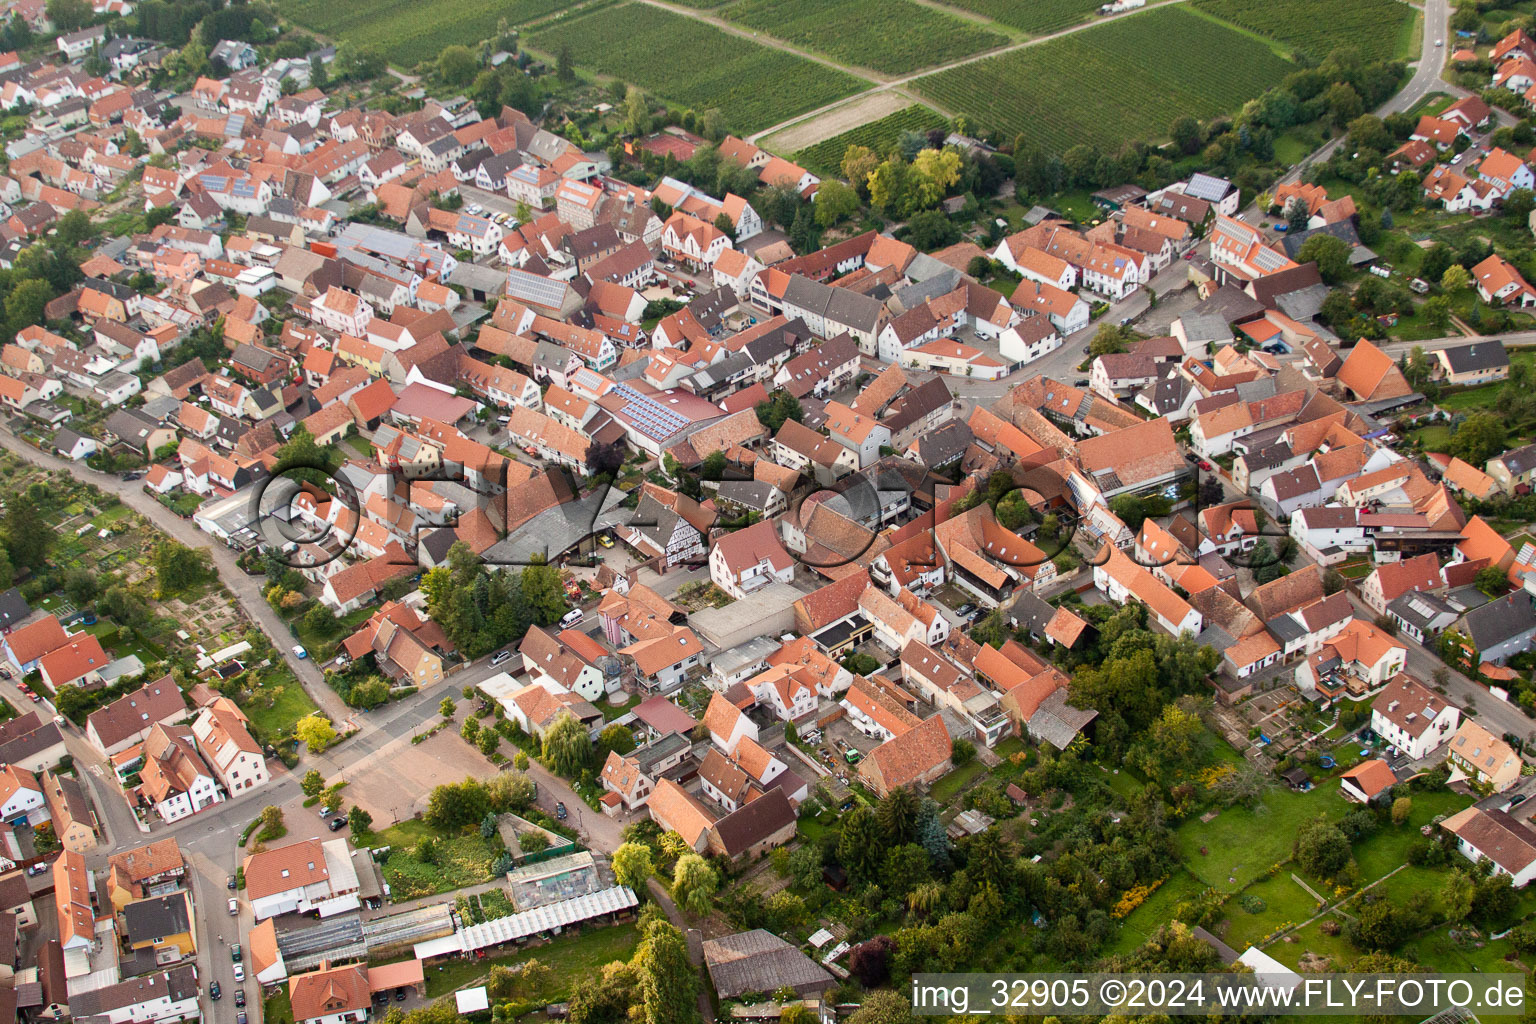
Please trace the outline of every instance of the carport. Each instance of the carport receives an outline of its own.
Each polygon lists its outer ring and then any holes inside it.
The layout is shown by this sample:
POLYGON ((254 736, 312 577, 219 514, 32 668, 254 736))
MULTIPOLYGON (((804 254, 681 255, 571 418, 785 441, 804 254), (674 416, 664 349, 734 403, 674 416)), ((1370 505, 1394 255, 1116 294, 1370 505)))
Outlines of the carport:
POLYGON ((371 995, 386 994, 395 990, 408 987, 414 989, 418 995, 425 996, 425 984, 423 963, 419 958, 368 968, 368 982, 371 995))

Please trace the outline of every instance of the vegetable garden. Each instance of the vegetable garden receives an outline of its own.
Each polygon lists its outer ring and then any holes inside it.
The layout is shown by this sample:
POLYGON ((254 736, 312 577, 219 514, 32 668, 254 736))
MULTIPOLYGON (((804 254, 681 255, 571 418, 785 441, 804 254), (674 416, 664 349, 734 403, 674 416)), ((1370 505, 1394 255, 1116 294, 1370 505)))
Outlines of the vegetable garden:
POLYGON ((1165 7, 1113 21, 1072 35, 916 79, 910 85, 944 107, 1010 135, 1019 134, 1057 154, 1079 143, 1110 151, 1129 141, 1164 137, 1171 122, 1182 113, 1204 118, 1231 111, 1280 81, 1296 68, 1264 43, 1208 19, 1173 7, 1165 7))
POLYGON ((330 37, 377 49, 390 63, 405 67, 435 59, 445 46, 493 37, 500 19, 504 18, 513 26, 543 18, 569 5, 563 0, 456 0, 451 6, 425 5, 413 0, 369 0, 365 3, 338 3, 333 0, 279 0, 280 12, 300 25, 330 37))
POLYGON ((721 11, 730 21, 762 31, 799 47, 820 52, 845 63, 889 73, 903 73, 944 63, 1008 43, 1008 37, 908 0, 885 0, 877 5, 864 0, 742 0, 721 11))
POLYGON ((906 131, 923 132, 947 126, 944 118, 928 108, 920 105, 912 105, 887 116, 826 139, 799 151, 794 157, 795 162, 815 173, 825 176, 840 176, 841 159, 850 145, 866 146, 878 153, 883 153, 906 131))
POLYGON ((630 82, 668 101, 700 111, 719 108, 733 130, 745 135, 851 94, 864 84, 859 79, 790 54, 735 37, 696 20, 640 4, 627 3, 592 16, 562 20, 531 36, 528 45, 548 55, 568 48, 576 64, 630 82))
POLYGON ((1302 51, 1319 60, 1335 48, 1346 45, 1356 50, 1363 61, 1370 62, 1408 56, 1413 40, 1414 9, 1398 0, 1353 0, 1345 5, 1332 0, 1196 0, 1195 8, 1302 51))

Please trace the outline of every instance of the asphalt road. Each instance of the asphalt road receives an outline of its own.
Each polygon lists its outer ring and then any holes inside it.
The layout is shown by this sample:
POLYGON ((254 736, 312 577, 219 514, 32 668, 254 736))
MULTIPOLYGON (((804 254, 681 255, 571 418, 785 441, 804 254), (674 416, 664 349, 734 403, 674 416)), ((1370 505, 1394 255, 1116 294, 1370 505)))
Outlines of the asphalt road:
MULTIPOLYGON (((163 533, 188 546, 205 550, 210 554, 220 579, 233 593, 237 602, 249 617, 258 623, 310 696, 341 730, 354 714, 324 681, 321 671, 311 660, 297 658, 292 654, 293 637, 287 625, 262 597, 260 579, 247 576, 236 564, 236 554, 230 549, 214 542, 189 519, 181 519, 144 491, 139 481, 122 481, 118 476, 95 471, 81 463, 74 463, 39 451, 5 429, 0 432, 0 445, 27 461, 84 479, 121 499, 124 504, 143 515, 163 533)), ((356 723, 363 731, 371 727, 365 718, 356 723)))

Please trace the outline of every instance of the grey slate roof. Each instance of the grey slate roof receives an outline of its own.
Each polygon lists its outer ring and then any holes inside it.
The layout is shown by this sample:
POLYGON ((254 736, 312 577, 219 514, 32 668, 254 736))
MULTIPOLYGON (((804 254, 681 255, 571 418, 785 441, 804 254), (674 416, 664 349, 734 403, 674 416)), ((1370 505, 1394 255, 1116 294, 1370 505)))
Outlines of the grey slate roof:
POLYGON ((1441 350, 1453 373, 1469 373, 1509 366, 1509 359, 1502 342, 1496 338, 1491 340, 1475 342, 1471 344, 1448 347, 1441 350))
POLYGON ((794 946, 762 928, 704 941, 704 954, 711 978, 720 997, 727 1000, 748 992, 770 993, 785 987, 814 991, 834 987, 833 977, 794 946))
POLYGON ((1467 612, 1465 618, 1467 632, 1479 650, 1486 650, 1536 628, 1536 606, 1524 591, 1518 591, 1467 612))
POLYGON ((962 456, 974 439, 974 435, 968 425, 961 421, 951 421, 917 438, 918 454, 923 464, 930 467, 942 466, 962 456))
POLYGON ((133 942, 167 938, 189 930, 190 922, 185 890, 126 904, 122 911, 126 935, 133 942))
POLYGON ((17 588, 13 587, 0 593, 0 629, 8 630, 22 621, 29 615, 31 610, 28 603, 17 588))

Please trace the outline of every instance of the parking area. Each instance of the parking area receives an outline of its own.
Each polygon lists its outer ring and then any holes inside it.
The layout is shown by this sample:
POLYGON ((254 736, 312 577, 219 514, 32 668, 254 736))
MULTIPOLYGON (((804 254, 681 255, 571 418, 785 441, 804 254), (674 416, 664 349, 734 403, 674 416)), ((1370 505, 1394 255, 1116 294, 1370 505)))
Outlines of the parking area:
MULTIPOLYGON (((491 772, 486 758, 468 745, 458 734, 460 725, 472 704, 459 699, 459 713, 454 722, 419 743, 412 744, 410 733, 388 745, 352 769, 347 776, 349 784, 343 792, 345 802, 363 807, 372 815, 376 828, 405 820, 424 810, 432 789, 441 784, 456 782, 468 776, 483 777, 491 772)), ((415 731, 420 732, 436 724, 441 718, 432 718, 415 731)), ((303 813, 314 819, 315 811, 307 809, 303 813)), ((457 697, 456 688, 443 694, 457 697)))
POLYGON ((846 719, 839 719, 822 728, 819 742, 812 743, 817 761, 843 784, 847 785, 857 773, 859 763, 879 742, 855 729, 846 719), (843 752, 851 747, 858 756, 851 764, 843 752))

